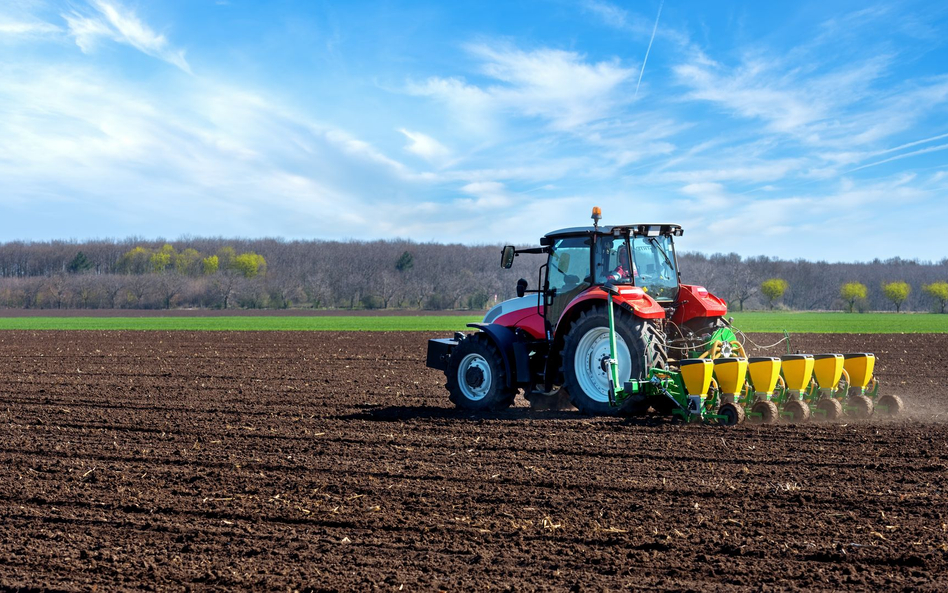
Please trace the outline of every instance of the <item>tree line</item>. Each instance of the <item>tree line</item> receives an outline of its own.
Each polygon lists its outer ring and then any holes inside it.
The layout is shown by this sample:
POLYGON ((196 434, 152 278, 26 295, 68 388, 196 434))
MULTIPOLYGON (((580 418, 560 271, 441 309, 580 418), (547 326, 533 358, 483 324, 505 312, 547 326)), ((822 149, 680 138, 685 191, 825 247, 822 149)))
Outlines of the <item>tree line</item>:
MULTIPOLYGON (((353 241, 199 238, 187 237, 173 241, 132 238, 117 240, 28 242, 17 241, 0 244, 0 308, 287 308, 291 307, 345 309, 480 309, 515 296, 517 279, 524 277, 535 288, 543 256, 520 256, 511 271, 499 268, 500 246, 421 243, 405 240, 353 241)), ((693 252, 678 254, 683 283, 702 285, 727 301, 731 310, 782 308, 801 310, 843 310, 944 311, 945 303, 936 296, 942 283, 948 292, 948 258, 933 263, 897 258, 861 263, 833 263, 693 252), (841 291, 845 284, 860 284, 866 291, 852 300, 841 291), (908 290, 896 303, 891 296, 893 286, 908 290), (773 297, 770 280, 779 280, 780 294, 773 297)))

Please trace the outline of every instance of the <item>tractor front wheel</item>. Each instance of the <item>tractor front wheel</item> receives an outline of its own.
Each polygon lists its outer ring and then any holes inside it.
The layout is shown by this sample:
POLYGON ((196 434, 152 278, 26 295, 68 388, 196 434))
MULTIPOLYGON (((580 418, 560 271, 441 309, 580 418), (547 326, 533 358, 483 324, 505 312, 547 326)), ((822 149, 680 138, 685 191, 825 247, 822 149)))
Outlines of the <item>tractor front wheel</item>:
POLYGON ((450 394, 449 398, 458 408, 471 410, 494 411, 505 409, 513 403, 517 389, 507 385, 504 363, 500 352, 490 339, 479 333, 469 336, 460 342, 452 354, 446 372, 447 382, 446 386, 450 394))
MULTIPOLYGON (((566 334, 562 358, 566 389, 570 396, 571 403, 582 413, 594 415, 638 414, 648 410, 648 402, 640 395, 630 397, 620 408, 610 404, 609 397, 610 371, 610 338, 608 312, 604 306, 598 306, 580 315, 566 334)), ((619 385, 614 388, 621 389, 625 381, 644 379, 650 367, 665 368, 664 339, 654 325, 617 307, 615 313, 616 343, 619 385)))

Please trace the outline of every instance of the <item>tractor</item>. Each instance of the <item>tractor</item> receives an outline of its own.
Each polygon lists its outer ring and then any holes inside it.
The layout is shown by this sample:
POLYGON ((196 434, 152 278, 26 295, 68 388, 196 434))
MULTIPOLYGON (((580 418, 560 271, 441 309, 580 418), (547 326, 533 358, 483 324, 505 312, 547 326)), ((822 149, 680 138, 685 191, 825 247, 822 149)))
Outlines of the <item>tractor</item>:
POLYGON ((495 411, 510 407, 521 388, 532 406, 556 409, 570 405, 589 415, 640 415, 650 411, 733 424, 744 419, 744 411, 736 401, 714 400, 714 389, 709 390, 711 360, 727 362, 740 346, 725 317, 727 304, 702 286, 681 284, 674 242, 684 231, 676 224, 643 224, 600 226, 601 210, 593 207, 593 225, 552 231, 540 239, 540 246, 521 249, 506 245, 501 252, 501 267, 509 269, 521 253, 547 257, 539 269, 535 289, 524 278, 517 281, 517 297, 500 303, 489 310, 481 323, 469 324, 474 332, 457 332, 452 339, 433 339, 428 342, 427 366, 444 371, 450 399, 459 409, 495 411), (686 389, 683 381, 695 369, 701 370, 694 388, 686 389))

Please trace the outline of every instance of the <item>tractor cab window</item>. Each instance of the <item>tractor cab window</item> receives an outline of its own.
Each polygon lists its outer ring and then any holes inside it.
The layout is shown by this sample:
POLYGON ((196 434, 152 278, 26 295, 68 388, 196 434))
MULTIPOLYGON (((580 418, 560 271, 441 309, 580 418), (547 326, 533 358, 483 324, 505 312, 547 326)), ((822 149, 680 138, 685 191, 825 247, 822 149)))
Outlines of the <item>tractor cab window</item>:
POLYGON ((567 237, 558 240, 554 243, 548 264, 548 278, 549 288, 555 291, 550 306, 550 310, 547 318, 550 323, 555 325, 560 315, 571 300, 581 292, 590 286, 590 254, 589 239, 585 237, 567 237))
POLYGON ((616 283, 631 283, 636 273, 634 265, 629 256, 629 245, 625 239, 600 236, 597 245, 595 263, 595 284, 603 284, 609 281, 616 283))
POLYGON ((634 284, 643 287, 652 298, 661 301, 673 300, 677 298, 679 285, 672 238, 668 236, 647 237, 635 236, 631 240, 634 275, 634 284))

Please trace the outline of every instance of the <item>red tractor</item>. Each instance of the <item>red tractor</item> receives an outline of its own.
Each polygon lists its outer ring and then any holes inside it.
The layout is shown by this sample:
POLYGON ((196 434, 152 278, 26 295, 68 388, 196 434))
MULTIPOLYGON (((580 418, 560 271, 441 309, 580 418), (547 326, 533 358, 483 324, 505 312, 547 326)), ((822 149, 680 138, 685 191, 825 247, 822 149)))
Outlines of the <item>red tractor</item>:
POLYGON ((641 414, 652 408, 660 413, 670 412, 675 402, 655 391, 644 390, 616 405, 610 365, 617 365, 619 382, 647 381, 650 370, 674 367, 678 359, 701 356, 712 342, 717 348, 735 343, 734 335, 723 319, 727 310, 725 302, 700 286, 681 284, 673 238, 682 236, 681 226, 670 224, 647 224, 599 226, 600 209, 593 208, 593 226, 556 230, 541 238, 539 247, 518 250, 511 246, 503 247, 501 265, 509 269, 518 254, 546 254, 547 262, 539 268, 538 289, 529 289, 526 279, 518 280, 517 297, 498 304, 488 311, 482 323, 470 324, 474 333, 457 333, 453 339, 431 339, 428 346, 427 366, 445 371, 450 399, 458 408, 487 411, 508 408, 521 388, 532 405, 558 408, 569 402, 581 412, 594 415, 641 414), (612 355, 608 304, 611 293, 614 305, 615 359, 612 355))

